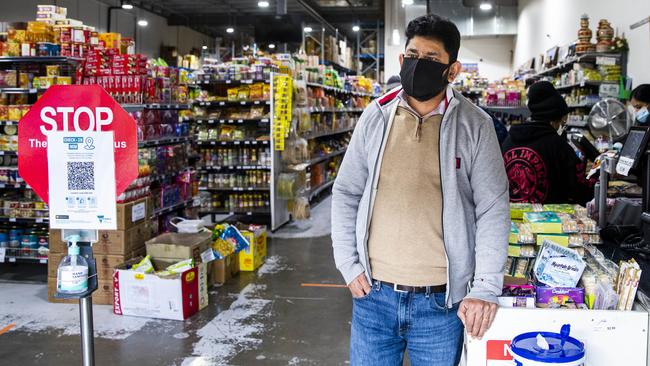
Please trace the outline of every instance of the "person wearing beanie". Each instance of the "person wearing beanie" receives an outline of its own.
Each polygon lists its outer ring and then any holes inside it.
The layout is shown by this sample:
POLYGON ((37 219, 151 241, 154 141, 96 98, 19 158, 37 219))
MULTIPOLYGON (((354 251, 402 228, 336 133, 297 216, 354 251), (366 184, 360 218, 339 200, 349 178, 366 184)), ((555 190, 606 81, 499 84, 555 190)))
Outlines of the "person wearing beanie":
POLYGON ((527 93, 528 105, 531 115, 530 119, 519 125, 513 125, 508 136, 501 146, 510 186, 510 202, 549 203, 575 203, 583 205, 593 198, 593 185, 586 179, 584 162, 579 159, 576 153, 565 138, 560 135, 559 131, 566 121, 569 110, 564 99, 550 82, 540 81, 530 86, 527 93))
POLYGON ((641 84, 635 88, 632 92, 632 97, 630 103, 631 107, 632 106, 636 124, 644 126, 648 125, 649 116, 650 114, 648 110, 650 107, 650 84, 641 84))
POLYGON ((387 92, 401 86, 401 79, 399 75, 392 75, 388 80, 386 84, 386 90, 387 92))

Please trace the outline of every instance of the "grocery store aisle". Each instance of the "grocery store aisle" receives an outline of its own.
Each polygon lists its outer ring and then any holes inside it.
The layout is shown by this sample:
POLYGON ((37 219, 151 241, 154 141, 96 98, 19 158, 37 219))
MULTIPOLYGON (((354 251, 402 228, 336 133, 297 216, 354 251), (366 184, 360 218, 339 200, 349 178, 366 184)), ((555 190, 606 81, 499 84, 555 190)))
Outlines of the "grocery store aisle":
MULTIPOLYGON (((312 283, 340 284, 342 280, 334 267, 329 237, 292 239, 277 238, 271 238, 267 263, 256 273, 243 273, 223 287, 210 290, 210 307, 185 322, 114 316, 109 306, 95 306, 96 358, 98 365, 192 365, 343 365, 347 363, 351 301, 346 288, 301 286, 312 283)), ((27 366, 40 365, 80 364, 78 328, 78 306, 72 305, 50 304, 46 302, 46 286, 38 284, 9 284, 0 282, 0 333, 7 327, 4 334, 0 334, 0 357, 2 364, 27 366)))

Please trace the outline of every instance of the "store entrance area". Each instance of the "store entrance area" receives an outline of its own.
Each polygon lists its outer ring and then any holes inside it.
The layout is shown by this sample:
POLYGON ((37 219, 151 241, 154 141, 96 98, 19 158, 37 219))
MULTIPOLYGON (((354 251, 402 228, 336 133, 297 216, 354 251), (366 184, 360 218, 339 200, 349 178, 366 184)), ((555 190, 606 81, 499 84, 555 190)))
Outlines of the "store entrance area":
MULTIPOLYGON (((347 288, 327 286, 341 284, 340 276, 333 265, 330 237, 303 237, 312 234, 316 222, 329 222, 329 199, 314 207, 311 230, 290 225, 280 230, 269 240, 267 262, 255 272, 242 273, 223 286, 209 289, 209 307, 185 322, 113 315, 112 306, 94 305, 96 361, 98 365, 249 365, 253 364, 276 365, 346 365, 349 358, 349 331, 351 315, 351 299, 347 288)), ((77 305, 47 303, 47 284, 0 282, 2 293, 0 300, 0 320, 17 329, 1 336, 0 357, 5 365, 51 365, 80 364, 79 339, 79 314, 77 305)))

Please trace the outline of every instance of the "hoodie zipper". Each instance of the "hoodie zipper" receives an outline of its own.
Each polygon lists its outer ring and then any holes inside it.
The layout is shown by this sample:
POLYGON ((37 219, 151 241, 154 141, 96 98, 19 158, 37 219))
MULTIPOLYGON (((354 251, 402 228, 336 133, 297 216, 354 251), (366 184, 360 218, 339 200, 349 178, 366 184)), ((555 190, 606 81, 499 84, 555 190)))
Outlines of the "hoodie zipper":
POLYGON ((383 118, 383 127, 382 137, 380 142, 379 149, 374 165, 373 169, 373 173, 371 177, 371 188, 370 195, 368 203, 368 209, 366 219, 366 225, 364 243, 365 249, 365 262, 367 270, 369 276, 371 276, 370 269, 369 257, 368 248, 369 230, 371 221, 371 212, 373 204, 373 199, 375 187, 374 186, 375 177, 377 173, 377 168, 382 152, 382 146, 385 140, 387 127, 390 122, 383 118))
MULTIPOLYGON (((442 142, 442 129, 445 115, 447 114, 449 107, 449 101, 445 98, 446 108, 440 123, 439 132, 438 151, 439 149, 439 165, 441 185, 441 194, 443 198, 441 202, 442 222, 442 232, 443 246, 445 253, 447 285, 447 290, 445 296, 445 308, 452 308, 449 303, 451 286, 449 259, 447 248, 445 241, 444 228, 444 187, 442 168, 442 142)), ((386 135, 386 131, 389 121, 384 120, 384 126, 378 154, 374 164, 369 201, 366 223, 365 237, 364 241, 366 258, 366 266, 370 272, 369 265, 368 242, 369 230, 371 219, 371 213, 373 201, 374 189, 375 191, 374 182, 378 163, 380 159, 382 146, 386 135)), ((417 116, 407 109, 404 109, 419 119, 419 129, 421 126, 422 118, 417 116)))

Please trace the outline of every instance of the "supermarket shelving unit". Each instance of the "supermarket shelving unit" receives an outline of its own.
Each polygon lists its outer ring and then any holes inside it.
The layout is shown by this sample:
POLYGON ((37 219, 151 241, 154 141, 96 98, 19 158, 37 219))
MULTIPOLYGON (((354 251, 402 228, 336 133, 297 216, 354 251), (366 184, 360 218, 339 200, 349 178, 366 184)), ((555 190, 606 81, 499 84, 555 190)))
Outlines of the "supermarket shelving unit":
POLYGON ((383 71, 383 65, 384 53, 380 51, 383 44, 382 36, 383 30, 378 21, 376 27, 362 27, 357 33, 356 46, 357 68, 357 75, 371 76, 369 74, 376 80, 381 80, 381 76, 383 71), (373 47, 372 42, 376 42, 373 47))
MULTIPOLYGON (((331 130, 321 131, 311 131, 307 133, 303 133, 301 137, 307 140, 335 139, 350 133, 354 130, 354 126, 340 128, 335 128, 331 130)), ((306 82, 307 88, 322 88, 328 93, 333 93, 342 99, 353 97, 375 97, 373 94, 348 90, 324 85, 312 82, 306 82)), ((321 156, 315 156, 306 162, 307 170, 310 176, 314 166, 328 162, 335 158, 343 156, 348 148, 344 148, 321 156)), ((309 112, 313 114, 332 113, 338 115, 345 113, 351 114, 358 118, 364 109, 362 108, 331 108, 309 107, 309 112)), ((317 199, 330 191, 330 189, 333 185, 334 181, 330 179, 315 186, 311 186, 309 191, 308 198, 310 202, 314 203, 318 201, 317 199)))
MULTIPOLYGON (((186 110, 191 108, 191 104, 170 102, 170 103, 121 104, 121 106, 128 112, 136 112, 146 110, 186 110)), ((155 140, 138 141, 138 149, 180 145, 187 145, 193 142, 193 138, 190 133, 190 136, 171 137, 167 137, 155 140)), ((168 206, 155 209, 152 213, 151 218, 155 222, 160 216, 188 208, 197 207, 199 204, 194 196, 190 198, 168 206)), ((187 167, 178 171, 174 171, 162 173, 155 173, 148 176, 150 180, 145 186, 151 186, 158 183, 170 182, 180 175, 186 173, 190 168, 187 167)), ((133 185, 126 190, 143 188, 141 186, 133 185)), ((183 122, 189 122, 184 119, 183 122)), ((188 151, 188 157, 191 155, 188 151)))
MULTIPOLYGON (((38 233, 36 237, 47 237, 49 221, 47 210, 42 210, 34 208, 23 208, 12 210, 4 205, 0 217, 0 225, 6 230, 7 234, 12 230, 22 230, 26 234, 38 233)), ((22 73, 39 71, 42 75, 46 75, 43 69, 45 65, 59 65, 61 74, 70 76, 74 78, 76 65, 83 60, 78 58, 57 56, 47 57, 16 57, 2 56, 0 60, 0 68, 6 70, 15 70, 18 84, 22 73)), ((0 262, 15 263, 26 263, 47 264, 47 250, 39 250, 36 244, 29 248, 20 245, 23 243, 11 243, 8 239, 6 247, 0 246, 0 262)), ((1 87, 0 93, 7 94, 26 94, 30 105, 36 101, 38 95, 46 91, 46 89, 40 88, 10 87, 1 87)), ((28 191, 32 188, 21 180, 0 182, 0 193, 28 191)), ((0 155, 4 160, 8 157, 17 157, 17 151, 0 151, 0 155)), ((1 120, 0 126, 18 126, 19 120, 1 120)), ((5 162, 0 169, 17 172, 17 164, 9 164, 5 162)))
POLYGON ((231 164, 211 165, 201 162, 197 170, 200 177, 199 191, 221 193, 224 200, 229 199, 231 194, 260 195, 268 194, 268 199, 261 208, 258 202, 252 197, 247 206, 229 207, 213 207, 201 209, 200 215, 212 216, 213 221, 217 215, 229 217, 251 222, 269 224, 272 231, 289 221, 289 216, 286 201, 278 199, 275 190, 275 182, 281 171, 280 153, 275 151, 271 125, 273 118, 273 101, 274 93, 272 72, 270 79, 223 80, 207 74, 196 83, 203 88, 224 88, 240 85, 259 83, 270 84, 270 100, 220 101, 196 101, 193 105, 211 110, 230 108, 248 108, 262 105, 267 112, 263 118, 245 119, 217 118, 196 118, 192 121, 198 126, 211 126, 218 128, 222 125, 230 125, 250 127, 268 131, 268 138, 260 139, 229 140, 211 139, 196 140, 198 150, 208 150, 216 148, 243 149, 268 149, 270 156, 270 165, 261 165, 257 163, 236 161, 231 164), (215 173, 243 173, 256 171, 269 172, 270 180, 261 185, 216 187, 209 184, 205 177, 215 173))

